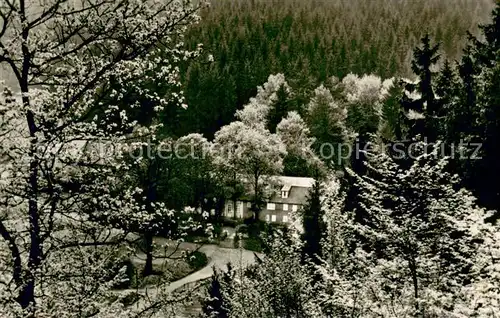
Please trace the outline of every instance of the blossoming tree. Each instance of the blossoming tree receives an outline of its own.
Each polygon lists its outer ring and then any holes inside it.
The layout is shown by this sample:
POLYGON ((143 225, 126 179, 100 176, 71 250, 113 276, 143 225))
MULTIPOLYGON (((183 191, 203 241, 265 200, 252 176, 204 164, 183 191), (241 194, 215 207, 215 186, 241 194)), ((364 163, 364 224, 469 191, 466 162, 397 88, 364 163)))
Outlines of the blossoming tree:
POLYGON ((254 217, 258 220, 258 212, 260 211, 264 195, 265 185, 262 180, 280 173, 283 169, 283 159, 286 155, 286 148, 284 143, 276 134, 272 134, 262 126, 250 126, 238 121, 223 127, 216 133, 213 148, 214 164, 219 170, 227 172, 235 176, 239 175, 246 178, 248 184, 252 184, 253 195, 254 217))
POLYGON ((154 133, 154 127, 140 127, 131 115, 139 103, 134 103, 123 109, 123 96, 132 91, 156 102, 155 113, 167 105, 184 103, 179 95, 158 96, 155 85, 140 85, 144 80, 161 85, 179 86, 177 65, 180 61, 196 56, 200 50, 192 52, 182 49, 182 36, 187 26, 197 21, 196 12, 201 2, 194 7, 188 1, 122 0, 111 1, 105 0, 5 0, 0 3, 0 63, 8 66, 18 85, 10 90, 19 92, 10 97, 6 94, 0 101, 0 156, 1 160, 0 173, 0 288, 2 315, 35 317, 60 316, 125 316, 132 313, 111 300, 110 292, 115 276, 109 269, 118 250, 116 246, 126 237, 126 231, 110 229, 103 220, 120 218, 126 222, 148 221, 150 217, 143 207, 134 200, 136 190, 115 191, 120 177, 128 172, 129 166, 120 158, 131 132, 137 137, 154 133))

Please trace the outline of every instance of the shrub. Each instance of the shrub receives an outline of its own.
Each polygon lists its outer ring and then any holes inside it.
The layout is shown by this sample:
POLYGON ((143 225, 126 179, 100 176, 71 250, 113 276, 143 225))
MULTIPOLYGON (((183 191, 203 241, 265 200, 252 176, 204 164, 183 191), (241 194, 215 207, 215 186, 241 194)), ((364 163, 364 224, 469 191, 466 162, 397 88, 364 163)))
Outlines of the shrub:
POLYGON ((224 226, 231 227, 235 227, 243 223, 241 220, 229 219, 230 218, 225 218, 221 220, 221 225, 224 226))
POLYGON ((113 288, 120 289, 124 289, 129 288, 135 284, 136 279, 136 273, 137 271, 134 265, 126 255, 122 255, 117 259, 115 259, 106 263, 105 266, 108 270, 108 275, 104 278, 108 281, 110 281, 116 277, 124 267, 126 267, 125 272, 125 276, 120 282, 114 283, 113 288))
POLYGON ((251 251, 258 252, 262 252, 263 247, 262 240, 258 237, 251 237, 243 239, 243 248, 244 248, 251 251))
POLYGON ((132 263, 130 259, 128 259, 123 262, 122 267, 126 265, 126 270, 125 272, 127 280, 126 280, 114 287, 118 288, 128 288, 136 284, 137 276, 137 270, 133 263, 132 263))
POLYGON ((128 294, 119 301, 125 306, 129 306, 133 304, 139 300, 140 296, 138 293, 134 292, 128 294))
POLYGON ((264 226, 262 222, 257 221, 248 225, 247 232, 249 237, 259 238, 261 232, 264 228, 265 224, 264 226))
POLYGON ((213 227, 213 232, 212 232, 214 237, 216 238, 220 238, 222 233, 222 226, 219 224, 214 224, 213 227))
POLYGON ((220 240, 222 241, 226 240, 228 236, 228 232, 226 231, 222 231, 222 232, 220 236, 220 240))
POLYGON ((190 253, 189 253, 187 257, 187 261, 190 267, 195 271, 204 267, 208 264, 208 260, 207 255, 199 251, 195 251, 190 253))
POLYGON ((234 245, 235 248, 239 248, 240 246, 239 247, 240 243, 240 235, 237 233, 235 236, 233 241, 234 245))

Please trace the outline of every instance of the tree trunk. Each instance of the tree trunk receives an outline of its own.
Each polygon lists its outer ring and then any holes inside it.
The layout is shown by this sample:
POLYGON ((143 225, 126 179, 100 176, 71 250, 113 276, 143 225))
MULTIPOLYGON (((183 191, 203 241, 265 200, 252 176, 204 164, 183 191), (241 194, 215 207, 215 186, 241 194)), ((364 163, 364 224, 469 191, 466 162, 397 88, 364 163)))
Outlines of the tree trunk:
MULTIPOLYGON (((149 182, 148 186, 147 203, 147 209, 150 214, 153 215, 155 211, 151 203, 155 203, 157 198, 156 195, 156 190, 157 182, 156 177, 159 173, 157 169, 158 169, 157 162, 153 160, 151 164, 148 169, 148 178, 149 182)), ((146 252, 146 263, 144 266, 143 276, 153 275, 153 237, 155 233, 150 230, 152 229, 146 229, 146 231, 144 234, 144 241, 146 252)), ((152 221, 156 222, 157 220, 152 221)))
POLYGON ((233 175, 234 192, 233 190, 233 192, 232 201, 234 210, 233 213, 233 219, 237 219, 236 210, 236 204, 238 197, 239 199, 239 194, 237 188, 237 176, 235 172, 233 175))
MULTIPOLYGON (((35 285, 35 278, 33 274, 39 267, 41 263, 42 250, 41 245, 38 206, 38 162, 36 156, 36 148, 37 144, 35 139, 36 127, 34 121, 34 117, 32 112, 28 111, 27 116, 27 120, 31 138, 30 155, 31 159, 29 180, 28 195, 29 200, 28 205, 29 223, 30 243, 28 265, 29 270, 24 280, 24 284, 20 292, 18 301, 22 308, 25 309, 35 304, 35 297, 34 293, 35 285)), ((28 97, 23 97, 23 103, 28 104, 29 102, 28 97)), ((34 309, 30 309, 30 313, 28 317, 34 317, 34 309)))
POLYGON ((30 165, 27 194, 28 198, 28 210, 29 226, 30 242, 28 264, 28 272, 23 281, 24 284, 21 289, 18 299, 19 303, 23 309, 29 308, 29 313, 27 317, 35 317, 34 307, 35 303, 35 296, 34 292, 35 286, 35 279, 34 274, 38 269, 41 263, 42 252, 39 220, 38 201, 38 171, 37 142, 36 135, 37 129, 33 112, 29 108, 30 101, 28 96, 29 90, 29 82, 28 78, 31 65, 31 54, 28 48, 27 43, 29 33, 29 29, 26 23, 26 7, 25 0, 19 0, 19 13, 22 26, 22 35, 23 40, 22 49, 23 56, 22 67, 20 74, 13 66, 13 70, 16 74, 22 94, 22 100, 23 104, 28 110, 26 114, 26 118, 30 136, 30 148, 29 152, 30 160, 30 165))
POLYGON ((259 175, 257 171, 254 175, 254 221, 258 221, 259 217, 260 208, 259 205, 260 198, 259 197, 259 186, 258 188, 259 175))
POLYGON ((151 232, 146 232, 144 236, 145 248, 146 258, 146 262, 143 271, 143 276, 145 277, 153 274, 153 236, 151 232))
POLYGON ((419 295, 418 290, 418 283, 417 270, 416 265, 414 257, 413 259, 410 259, 409 266, 410 264, 410 269, 414 291, 415 305, 415 314, 417 317, 420 316, 420 307, 418 303, 418 299, 419 295))
POLYGON ((237 205, 237 199, 235 198, 233 198, 233 218, 236 219, 237 219, 236 207, 237 205))

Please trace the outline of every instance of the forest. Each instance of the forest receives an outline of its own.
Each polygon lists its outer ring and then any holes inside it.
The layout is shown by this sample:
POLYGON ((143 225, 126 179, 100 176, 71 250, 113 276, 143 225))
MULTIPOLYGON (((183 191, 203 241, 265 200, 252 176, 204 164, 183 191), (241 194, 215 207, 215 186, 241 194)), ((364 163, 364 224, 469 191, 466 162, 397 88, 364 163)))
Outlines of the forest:
POLYGON ((0 81, 0 317, 195 317, 199 318, 254 317, 320 318, 325 317, 496 317, 500 309, 500 168, 497 163, 500 149, 500 2, 492 1, 307 0, 187 1, 83 0, 78 4, 61 0, 0 1, 0 65, 9 72, 0 81), (312 181, 304 201, 281 222, 264 218, 272 198, 286 187, 278 182, 279 176, 312 181), (236 217, 238 201, 245 202, 250 216, 236 217))
POLYGON ((277 0, 231 1, 215 0, 201 14, 201 22, 189 29, 185 40, 190 48, 195 48, 198 43, 202 43, 206 51, 214 55, 214 63, 190 63, 183 73, 186 97, 190 108, 179 113, 180 122, 174 130, 181 135, 193 132, 200 132, 210 139, 220 127, 232 121, 236 109, 240 109, 256 92, 256 87, 263 84, 271 74, 283 73, 292 87, 299 93, 300 102, 305 104, 314 88, 332 76, 342 78, 348 74, 374 74, 384 78, 396 76, 414 77, 410 65, 413 49, 427 32, 435 42, 442 43, 439 51, 451 61, 459 58, 467 40, 467 31, 479 36, 478 24, 488 22, 494 1, 457 0, 452 2, 444 0, 414 0, 410 1, 388 0, 327 0, 323 1, 277 0))

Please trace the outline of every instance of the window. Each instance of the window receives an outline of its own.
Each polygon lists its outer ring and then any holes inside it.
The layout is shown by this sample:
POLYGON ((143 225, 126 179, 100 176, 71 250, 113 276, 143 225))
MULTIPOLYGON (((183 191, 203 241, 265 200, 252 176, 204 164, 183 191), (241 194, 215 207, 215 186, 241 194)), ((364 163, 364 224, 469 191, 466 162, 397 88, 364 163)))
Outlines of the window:
POLYGON ((288 198, 289 196, 289 191, 291 190, 291 186, 290 184, 286 184, 282 187, 281 192, 282 199, 283 198, 288 198))
POLYGON ((283 215, 283 219, 282 220, 284 223, 288 223, 288 216, 287 215, 283 215))
POLYGON ((251 202, 247 202, 246 204, 247 208, 251 208, 251 202))
POLYGON ((293 212, 297 211, 298 207, 297 205, 292 205, 292 211, 295 211, 293 212))
POLYGON ((271 221, 274 222, 276 222, 276 215, 272 215, 271 217, 271 221))
POLYGON ((227 206, 227 216, 232 216, 233 210, 233 202, 229 202, 227 206))
POLYGON ((269 214, 266 214, 265 217, 266 222, 269 222, 270 221, 270 217, 269 214))
POLYGON ((243 218, 243 202, 238 201, 237 206, 237 215, 239 218, 243 218))
POLYGON ((275 210, 275 203, 267 203, 267 210, 275 210))
POLYGON ((288 204, 283 204, 283 209, 284 211, 288 211, 288 204))

